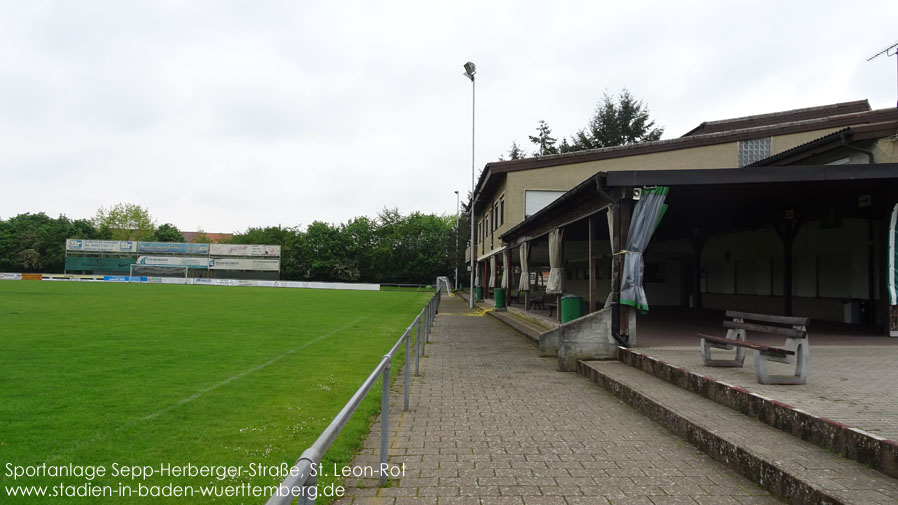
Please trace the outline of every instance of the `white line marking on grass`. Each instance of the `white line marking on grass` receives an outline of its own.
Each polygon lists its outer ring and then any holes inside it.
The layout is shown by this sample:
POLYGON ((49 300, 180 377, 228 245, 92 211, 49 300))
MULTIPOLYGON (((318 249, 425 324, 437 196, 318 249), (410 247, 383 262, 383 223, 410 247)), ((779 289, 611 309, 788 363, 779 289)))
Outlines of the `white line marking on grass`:
MULTIPOLYGON (((99 433, 89 439, 77 442, 70 446, 69 450, 75 449, 83 445, 101 440, 111 434, 124 430, 142 422, 151 420, 167 412, 196 400, 206 394, 252 373, 263 369, 309 346, 346 329, 375 315, 371 313, 326 333, 322 334, 259 365, 241 372, 201 390, 170 405, 148 415, 134 419, 116 428, 110 432, 99 433)), ((48 457, 47 462, 54 461, 62 456, 58 453, 48 457)))
POLYGON ((374 314, 370 314, 343 326, 321 335, 281 354, 274 358, 257 366, 239 373, 201 390, 181 400, 174 404, 159 410, 129 423, 126 426, 142 421, 150 420, 173 409, 182 406, 195 400, 209 392, 217 389, 245 376, 265 368, 300 350, 305 348, 323 339, 331 336, 369 317, 374 314))

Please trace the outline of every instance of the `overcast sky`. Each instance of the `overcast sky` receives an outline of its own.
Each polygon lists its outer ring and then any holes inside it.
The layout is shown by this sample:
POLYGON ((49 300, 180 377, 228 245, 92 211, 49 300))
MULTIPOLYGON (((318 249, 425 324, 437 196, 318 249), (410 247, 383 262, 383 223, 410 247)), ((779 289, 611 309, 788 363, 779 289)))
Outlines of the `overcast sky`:
POLYGON ((471 84, 462 74, 465 61, 477 63, 477 169, 506 152, 513 140, 533 151, 527 139, 540 119, 546 119, 559 139, 585 126, 603 92, 617 93, 624 86, 645 102, 667 138, 679 136, 703 121, 867 98, 875 109, 896 106, 896 58, 865 59, 898 40, 898 11, 893 0, 877 2, 754 2, 462 1, 441 2, 165 1, 0 1, 0 218, 37 211, 74 218, 94 216, 98 207, 127 201, 147 207, 158 223, 171 222, 183 230, 227 232, 268 225, 304 226, 315 220, 341 222, 358 215, 375 216, 382 208, 454 214, 456 188, 464 195, 471 187, 471 84))

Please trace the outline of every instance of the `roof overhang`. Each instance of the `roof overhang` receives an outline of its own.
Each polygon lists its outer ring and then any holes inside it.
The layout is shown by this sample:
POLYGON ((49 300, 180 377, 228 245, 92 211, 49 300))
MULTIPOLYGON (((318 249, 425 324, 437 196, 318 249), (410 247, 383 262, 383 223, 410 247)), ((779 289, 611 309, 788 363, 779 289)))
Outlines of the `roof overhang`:
MULTIPOLYGON (((717 227, 725 227, 727 223, 750 226, 757 222, 767 222, 787 207, 835 205, 853 199, 857 193, 876 195, 876 205, 894 204, 893 200, 898 199, 898 163, 879 164, 754 167, 750 169, 710 169, 625 171, 605 172, 594 175, 521 223, 501 235, 500 239, 511 245, 536 238, 555 228, 577 221, 609 207, 629 194, 632 187, 671 186, 669 199, 692 207, 717 227)), ((664 221, 677 223, 666 228, 684 229, 689 226, 688 218, 679 223, 675 212, 670 212, 664 221)))
POLYGON ((749 169, 711 169, 620 171, 606 172, 606 183, 608 187, 624 187, 698 185, 744 184, 786 182, 838 181, 870 179, 898 179, 898 163, 883 163, 881 164, 858 164, 756 167, 749 169))

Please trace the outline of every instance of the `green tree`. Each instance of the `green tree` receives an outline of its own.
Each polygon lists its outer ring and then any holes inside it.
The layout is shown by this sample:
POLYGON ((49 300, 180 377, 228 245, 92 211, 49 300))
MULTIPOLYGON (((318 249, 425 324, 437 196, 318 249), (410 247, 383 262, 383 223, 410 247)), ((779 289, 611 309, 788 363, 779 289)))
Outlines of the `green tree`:
POLYGON ((567 139, 562 139, 561 143, 558 149, 561 154, 574 151, 573 147, 569 144, 567 139))
POLYGON ((540 120, 536 129, 537 131, 537 135, 528 137, 531 143, 535 144, 537 148, 536 156, 540 156, 552 154, 557 154, 558 150, 555 146, 557 140, 551 136, 551 129, 545 120, 540 120))
POLYGON ((170 223, 165 223, 156 228, 151 238, 152 241, 163 242, 184 242, 185 240, 184 236, 176 226, 170 223))
POLYGON ((470 214, 470 206, 471 194, 469 190, 466 197, 466 201, 462 202, 457 227, 454 222, 451 223, 452 227, 449 238, 450 242, 447 246, 450 258, 448 275, 452 278, 457 268, 459 281, 459 285, 463 288, 469 285, 469 263, 466 259, 465 252, 470 242, 471 229, 470 214))
POLYGON ((103 231, 108 231, 112 240, 148 240, 155 230, 155 223, 147 209, 138 205, 129 203, 118 203, 109 209, 99 208, 94 219, 94 226, 103 231))
POLYGON ((62 272, 64 268, 66 239, 71 238, 91 239, 98 238, 98 234, 89 221, 82 219, 71 221, 63 214, 54 220, 43 213, 24 213, 13 217, 6 221, 0 220, 0 270, 13 271, 29 271, 62 272))
POLYGON ((341 233, 341 227, 318 221, 314 221, 307 228, 304 235, 303 248, 303 253, 306 259, 306 277, 311 280, 322 281, 358 281, 361 277, 361 273, 354 258, 349 257, 347 236, 341 233))
MULTIPOLYGON (((525 151, 519 147, 515 140, 513 142, 507 155, 509 160, 513 160, 526 158, 527 156, 525 151)), ((500 154, 499 161, 506 161, 506 158, 500 154)))
POLYGON ((378 267, 377 278, 378 282, 423 283, 433 283, 437 275, 446 275, 449 268, 449 252, 448 248, 450 232, 455 223, 455 216, 426 215, 418 212, 403 216, 395 209, 386 209, 379 214, 380 226, 378 230, 379 239, 377 250, 378 267))
POLYGON ((664 128, 654 127, 655 121, 650 119, 648 107, 640 100, 635 99, 627 89, 623 89, 617 99, 605 93, 602 100, 597 106, 593 117, 586 128, 578 132, 572 139, 573 143, 570 147, 570 151, 575 151, 623 145, 633 144, 660 139, 664 128))

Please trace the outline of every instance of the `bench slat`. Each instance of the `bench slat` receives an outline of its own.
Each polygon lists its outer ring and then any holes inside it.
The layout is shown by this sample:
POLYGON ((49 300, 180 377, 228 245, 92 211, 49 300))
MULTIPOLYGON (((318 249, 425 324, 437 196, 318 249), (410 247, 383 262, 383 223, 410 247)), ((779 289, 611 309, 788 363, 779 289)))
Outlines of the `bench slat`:
POLYGON ((793 328, 787 328, 765 325, 732 321, 727 320, 723 322, 723 327, 730 329, 742 329, 764 333, 780 335, 795 338, 806 338, 807 332, 802 330, 798 330, 793 328))
POLYGON ((710 336, 702 334, 698 334, 698 336, 707 340, 723 344, 738 346, 773 354, 777 354, 785 356, 788 355, 795 355, 794 351, 789 350, 776 347, 750 343, 737 340, 710 336))
POLYGON ((807 326, 809 323, 809 317, 803 317, 771 315, 727 310, 726 313, 726 317, 774 323, 807 326))

